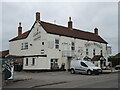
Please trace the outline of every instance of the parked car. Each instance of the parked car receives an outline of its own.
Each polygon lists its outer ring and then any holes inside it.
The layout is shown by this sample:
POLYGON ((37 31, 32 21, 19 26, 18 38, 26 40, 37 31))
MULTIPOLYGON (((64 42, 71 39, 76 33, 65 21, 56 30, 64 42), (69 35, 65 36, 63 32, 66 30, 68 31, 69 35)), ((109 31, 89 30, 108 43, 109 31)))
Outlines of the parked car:
POLYGON ((72 74, 76 73, 76 72, 88 74, 88 75, 97 74, 97 75, 101 73, 102 73, 102 69, 99 67, 95 66, 92 62, 83 60, 72 60, 70 64, 70 70, 72 74))
POLYGON ((116 65, 115 68, 116 70, 120 70, 120 65, 116 65))

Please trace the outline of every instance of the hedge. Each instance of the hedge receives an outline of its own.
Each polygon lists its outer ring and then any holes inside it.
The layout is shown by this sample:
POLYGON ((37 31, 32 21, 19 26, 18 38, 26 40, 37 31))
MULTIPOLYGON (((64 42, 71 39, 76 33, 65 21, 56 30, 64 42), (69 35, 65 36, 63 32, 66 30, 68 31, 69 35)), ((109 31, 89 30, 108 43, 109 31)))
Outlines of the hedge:
POLYGON ((119 57, 111 56, 113 57, 109 57, 108 60, 110 62, 112 62, 112 66, 114 66, 120 64, 120 57, 119 57))

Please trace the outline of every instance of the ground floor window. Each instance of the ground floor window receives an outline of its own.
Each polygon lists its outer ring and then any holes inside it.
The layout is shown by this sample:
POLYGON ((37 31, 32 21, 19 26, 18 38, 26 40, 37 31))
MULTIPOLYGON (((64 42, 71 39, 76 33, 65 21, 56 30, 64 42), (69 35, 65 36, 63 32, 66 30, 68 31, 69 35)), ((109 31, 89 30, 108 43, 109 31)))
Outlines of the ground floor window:
POLYGON ((32 58, 32 65, 35 65, 35 58, 32 58))
POLYGON ((58 65, 58 59, 51 59, 51 69, 54 70, 59 68, 58 65))
POLYGON ((26 58, 26 64, 24 65, 28 66, 28 58, 26 58))

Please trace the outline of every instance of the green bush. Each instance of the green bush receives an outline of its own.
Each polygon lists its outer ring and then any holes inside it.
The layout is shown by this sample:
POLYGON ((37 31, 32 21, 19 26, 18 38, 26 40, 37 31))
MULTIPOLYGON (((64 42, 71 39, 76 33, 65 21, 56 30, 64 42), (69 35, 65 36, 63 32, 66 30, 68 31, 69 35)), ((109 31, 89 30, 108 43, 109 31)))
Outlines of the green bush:
POLYGON ((112 62, 112 66, 116 66, 116 65, 120 64, 120 57, 118 57, 112 56, 107 59, 109 60, 107 61, 112 62))

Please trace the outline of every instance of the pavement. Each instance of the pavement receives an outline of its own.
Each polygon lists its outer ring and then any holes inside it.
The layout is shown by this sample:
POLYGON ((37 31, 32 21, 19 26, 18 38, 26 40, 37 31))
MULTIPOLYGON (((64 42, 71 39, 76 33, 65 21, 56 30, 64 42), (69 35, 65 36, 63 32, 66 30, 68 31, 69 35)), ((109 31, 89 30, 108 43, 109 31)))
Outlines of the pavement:
POLYGON ((21 71, 23 72, 14 72, 14 78, 13 82, 12 82, 5 86, 2 87, 5 88, 34 88, 46 86, 53 85, 62 84, 69 83, 73 81, 75 81, 79 79, 81 81, 85 81, 89 79, 89 80, 93 80, 97 79, 96 80, 100 78, 106 78, 111 77, 110 74, 114 73, 118 73, 118 70, 112 70, 112 73, 111 70, 103 70, 103 74, 99 75, 83 75, 75 74, 71 74, 68 72, 63 71, 53 72, 41 72, 35 73, 27 72, 21 71))
POLYGON ((103 74, 108 73, 118 73, 120 70, 117 70, 113 69, 111 70, 103 70, 103 74))

